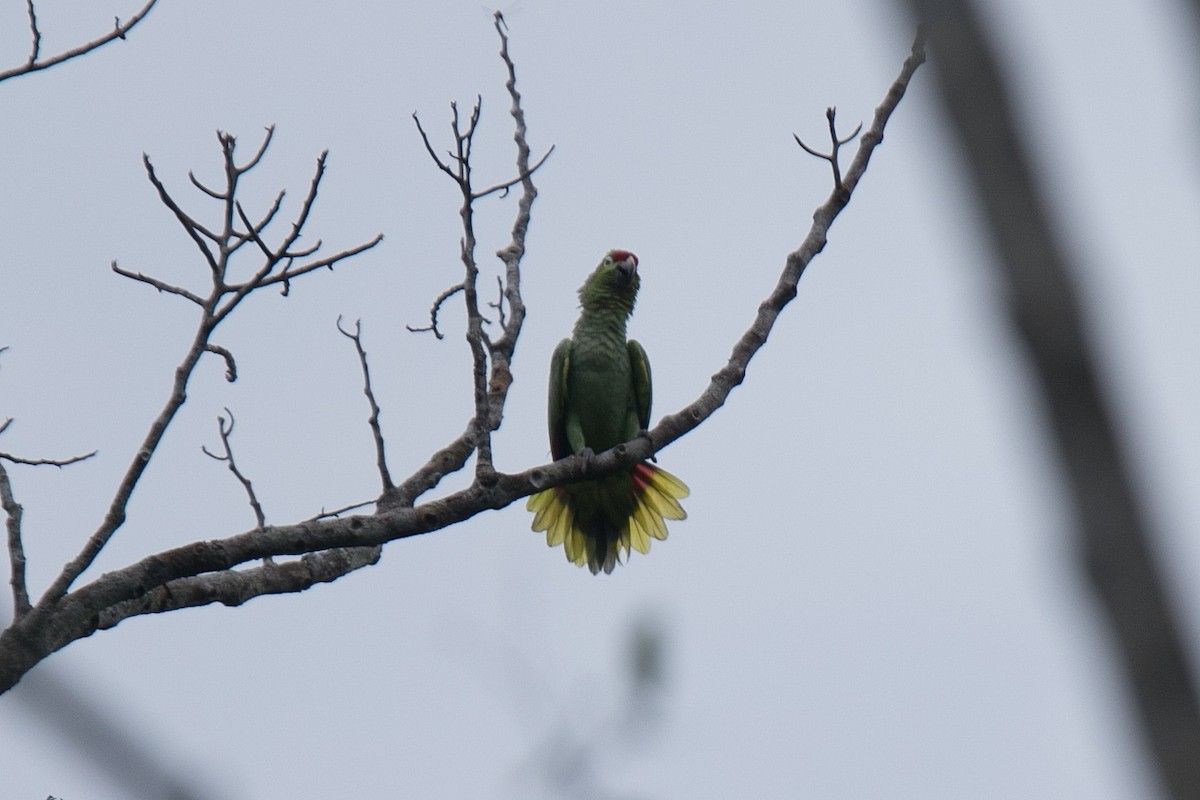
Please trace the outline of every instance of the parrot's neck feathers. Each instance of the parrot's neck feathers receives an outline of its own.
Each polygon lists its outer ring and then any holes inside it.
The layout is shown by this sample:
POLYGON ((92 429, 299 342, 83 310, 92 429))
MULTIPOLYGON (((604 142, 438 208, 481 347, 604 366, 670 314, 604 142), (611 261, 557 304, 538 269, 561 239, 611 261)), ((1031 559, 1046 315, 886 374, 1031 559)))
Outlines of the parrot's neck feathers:
POLYGON ((583 302, 580 315, 575 326, 575 334, 588 333, 619 334, 623 342, 628 321, 632 313, 632 302, 623 298, 613 297, 612 295, 598 298, 592 297, 583 302))
POLYGON ((586 285, 579 292, 581 310, 583 315, 610 316, 617 318, 623 323, 632 315, 637 294, 625 293, 623 294, 593 291, 586 285))

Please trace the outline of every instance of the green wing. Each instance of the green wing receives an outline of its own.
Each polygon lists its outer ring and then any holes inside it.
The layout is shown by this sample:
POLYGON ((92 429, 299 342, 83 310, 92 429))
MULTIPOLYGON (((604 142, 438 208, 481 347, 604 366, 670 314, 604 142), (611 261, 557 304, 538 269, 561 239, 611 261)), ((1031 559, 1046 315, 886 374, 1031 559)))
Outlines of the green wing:
POLYGON ((553 353, 549 378, 548 421, 549 435, 553 460, 558 460, 573 454, 568 438, 566 427, 567 383, 572 345, 571 339, 566 338, 559 343, 553 353))
POLYGON ((650 416, 652 397, 652 385, 650 365, 646 352, 636 340, 628 340, 627 347, 632 369, 632 384, 634 404, 641 430, 649 429, 650 416))

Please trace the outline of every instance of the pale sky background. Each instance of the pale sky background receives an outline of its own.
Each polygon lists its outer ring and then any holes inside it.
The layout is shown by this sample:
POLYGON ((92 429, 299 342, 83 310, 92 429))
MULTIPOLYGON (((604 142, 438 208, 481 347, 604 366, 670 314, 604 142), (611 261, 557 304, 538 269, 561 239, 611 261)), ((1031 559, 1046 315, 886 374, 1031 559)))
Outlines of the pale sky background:
MULTIPOLYGON (((920 70, 864 180, 743 384, 713 419, 660 454, 660 463, 690 483, 689 519, 614 575, 594 577, 546 547, 521 503, 437 534, 388 545, 380 565, 304 593, 135 619, 57 652, 0 702, 0 798, 103 800, 137 797, 60 738, 23 694, 51 672, 104 706, 173 769, 220 797, 268 800, 314 797, 844 798, 1113 800, 1153 795, 1103 623, 1080 571, 1037 401, 998 303, 989 255, 934 98, 931 71, 920 70), (640 619, 665 631, 665 684, 651 720, 627 721, 629 640, 640 619)), ((274 524, 374 497, 378 483, 355 352, 333 326, 338 315, 362 319, 395 476, 404 476, 463 429, 470 411, 469 362, 458 309, 443 315, 446 340, 408 334, 441 290, 459 280, 457 190, 427 159, 409 115, 415 110, 445 148, 450 102, 485 98, 475 164, 481 186, 513 176, 511 130, 490 11, 468 2, 162 2, 129 39, 81 61, 0 85, 0 365, 0 418, 15 417, 0 450, 52 458, 99 448, 98 458, 66 470, 13 468, 35 596, 84 542, 166 394, 195 322, 191 305, 111 274, 109 261, 203 290, 208 270, 143 175, 143 150, 184 206, 201 216, 216 210, 186 179, 218 180, 217 128, 235 133, 248 156, 272 122, 276 141, 242 197, 261 204, 285 186, 293 213, 321 149, 330 148, 329 171, 308 233, 339 249, 386 233, 375 252, 250 301, 214 337, 237 356, 241 380, 227 385, 219 358, 201 364, 182 413, 133 500, 129 521, 85 579, 188 540, 229 536, 254 526, 239 484, 199 448, 217 446, 216 415, 234 410, 236 453, 274 524)), ((893 3, 520 2, 507 14, 533 149, 558 148, 541 173, 523 280, 529 312, 495 461, 511 472, 548 461, 543 399, 550 352, 576 318, 575 288, 609 247, 637 252, 644 286, 631 328, 655 366, 655 419, 693 400, 726 357, 832 186, 827 167, 797 149, 791 133, 822 145, 829 104, 849 128, 871 116, 908 52, 914 28, 893 3)), ((1080 276, 1194 651, 1200 660, 1200 441, 1196 254, 1200 246, 1193 20, 1177 2, 1014 0, 989 7, 1080 276)), ((43 2, 43 52, 61 51, 104 30, 137 3, 43 2)), ((516 197, 479 204, 480 261, 507 242, 516 197)), ((17 65, 29 51, 23 2, 0 5, 0 65, 17 65)))

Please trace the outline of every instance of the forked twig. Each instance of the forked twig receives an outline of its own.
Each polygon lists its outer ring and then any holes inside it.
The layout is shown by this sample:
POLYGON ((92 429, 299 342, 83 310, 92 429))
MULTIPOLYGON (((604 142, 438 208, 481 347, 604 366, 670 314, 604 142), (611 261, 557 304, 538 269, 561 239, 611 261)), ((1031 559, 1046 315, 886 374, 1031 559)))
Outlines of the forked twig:
POLYGON ((854 140, 862 130, 863 125, 861 121, 852 133, 843 138, 839 138, 836 128, 836 107, 829 107, 826 111, 832 150, 828 154, 820 152, 810 147, 801 140, 798 135, 792 134, 797 143, 804 151, 813 156, 829 162, 832 168, 835 190, 840 193, 845 191, 843 184, 839 161, 840 148, 854 140))
MULTIPOLYGON (((23 508, 15 499, 10 478, 3 462, 28 466, 54 466, 60 468, 86 460, 96 455, 97 450, 86 454, 60 459, 26 458, 0 451, 0 505, 6 516, 7 543, 10 565, 10 582, 13 594, 14 610, 14 619, 20 619, 32 609, 27 587, 26 574, 26 559, 23 546, 22 531, 23 508)), ((9 417, 0 426, 0 434, 4 433, 14 421, 9 417)))
POLYGON ((253 488, 252 483, 237 466, 232 450, 230 439, 235 427, 235 418, 227 406, 225 412, 227 416, 218 416, 218 430, 224 452, 222 455, 215 454, 202 445, 201 449, 204 454, 218 461, 225 462, 229 470, 244 488, 256 519, 258 529, 266 526, 265 514, 253 488))
POLYGON ((444 334, 439 330, 438 319, 441 308, 451 297, 465 289, 463 284, 459 283, 442 292, 435 301, 430 310, 430 324, 426 326, 416 327, 406 324, 406 329, 413 333, 432 332, 438 340, 444 339, 444 334))
POLYGON ((441 338, 437 325, 437 313, 443 303, 461 290, 467 315, 467 341, 471 351, 474 412, 465 432, 401 485, 393 498, 404 505, 432 487, 447 473, 461 469, 472 452, 476 454, 476 478, 490 481, 492 470, 491 435, 499 426, 511 377, 509 362, 524 319, 524 306, 520 296, 520 262, 524 254, 524 241, 530 221, 530 209, 537 192, 531 179, 553 153, 553 146, 531 167, 524 114, 516 84, 515 67, 508 51, 508 38, 502 13, 494 12, 494 25, 501 42, 500 54, 508 74, 506 85, 511 99, 517 149, 517 176, 481 191, 473 189, 470 155, 481 112, 481 101, 478 97, 465 128, 461 123, 457 105, 451 103, 454 146, 448 162, 439 157, 415 112, 413 117, 426 150, 437 167, 451 177, 459 187, 462 200, 460 211, 463 233, 459 251, 466 278, 439 297, 432 309, 430 326, 414 330, 432 331, 441 338), (523 187, 510 244, 496 253, 506 267, 500 290, 510 310, 506 316, 500 308, 502 334, 495 342, 486 334, 477 289, 479 270, 475 257, 474 202, 497 192, 505 194, 517 184, 523 187))
MULTIPOLYGON (((125 521, 126 508, 150 460, 187 397, 187 384, 204 353, 213 353, 225 359, 227 381, 238 377, 232 352, 210 341, 216 329, 248 295, 273 283, 285 282, 323 267, 332 267, 337 263, 374 247, 382 238, 382 234, 365 243, 326 257, 294 266, 298 254, 291 250, 301 235, 310 214, 325 167, 326 153, 321 154, 308 192, 293 226, 277 247, 268 246, 262 239, 263 228, 240 229, 238 190, 241 179, 261 162, 274 135, 274 126, 269 126, 260 145, 246 163, 239 164, 236 157, 236 136, 218 130, 226 186, 219 191, 200 183, 190 172, 190 182, 209 199, 220 199, 222 210, 220 230, 205 226, 183 209, 157 175, 148 156, 142 157, 147 175, 159 197, 200 250, 208 269, 210 287, 206 297, 176 285, 114 267, 119 274, 198 303, 201 309, 194 340, 175 371, 170 394, 122 478, 105 517, 75 558, 68 562, 43 596, 43 601, 51 604, 62 598, 125 521), (262 251, 262 264, 247 281, 230 281, 231 259, 247 240, 257 240, 262 251)), ((269 210, 265 218, 268 223, 275 213, 269 210)))

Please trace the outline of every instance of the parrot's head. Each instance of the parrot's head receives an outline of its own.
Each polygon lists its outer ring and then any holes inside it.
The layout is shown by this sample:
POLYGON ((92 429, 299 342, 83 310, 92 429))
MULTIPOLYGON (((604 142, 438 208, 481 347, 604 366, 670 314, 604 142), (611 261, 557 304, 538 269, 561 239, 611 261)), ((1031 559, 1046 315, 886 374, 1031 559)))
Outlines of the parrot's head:
POLYGON ((640 279, 637 272, 638 258, 632 253, 622 250, 612 250, 607 253, 579 290, 581 305, 586 309, 598 309, 616 305, 628 315, 632 312, 640 284, 640 279))

